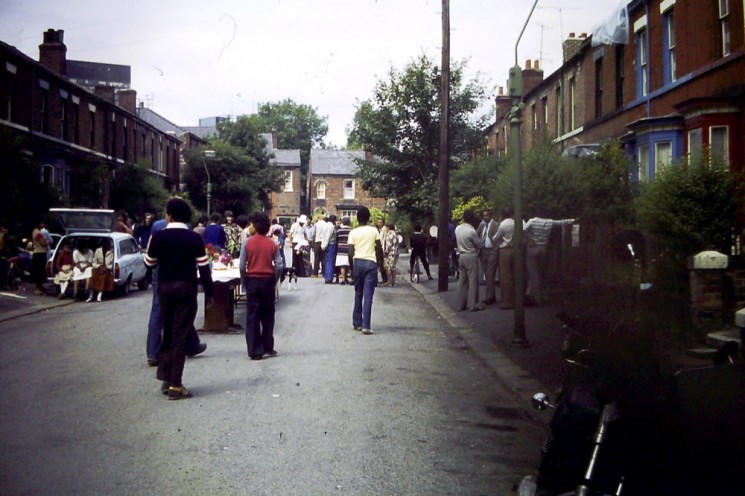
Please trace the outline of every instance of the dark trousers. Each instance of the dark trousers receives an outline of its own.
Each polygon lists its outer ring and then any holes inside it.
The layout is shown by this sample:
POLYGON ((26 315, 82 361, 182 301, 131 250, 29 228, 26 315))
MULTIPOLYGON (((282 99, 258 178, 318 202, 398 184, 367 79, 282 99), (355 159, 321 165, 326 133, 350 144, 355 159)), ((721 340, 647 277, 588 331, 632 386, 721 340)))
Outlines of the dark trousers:
POLYGON ((428 277, 431 277, 429 265, 426 255, 426 249, 412 249, 410 260, 410 269, 413 273, 416 258, 418 257, 421 262, 422 266, 423 266, 428 277))
MULTIPOLYGON (((158 293, 158 269, 154 268, 152 274, 152 286, 153 294, 151 310, 148 325, 148 332, 146 346, 146 352, 148 359, 157 359, 161 345, 163 324, 160 303, 160 299, 158 293)), ((193 325, 187 336, 185 347, 187 355, 196 353, 199 349, 200 339, 193 325)))
POLYGON ((313 266, 313 271, 312 275, 319 275, 323 276, 326 263, 325 260, 325 251, 321 247, 321 242, 313 242, 312 246, 313 246, 314 257, 313 266))
POLYGON ((191 282, 178 281, 174 282, 159 282, 158 292, 163 319, 163 335, 158 360, 157 379, 167 382, 171 386, 178 387, 182 386, 182 377, 186 354, 185 350, 187 337, 193 326, 198 307, 197 302, 197 285, 191 282))
POLYGON ((246 290, 246 338, 248 354, 251 357, 260 357, 274 350, 274 343, 273 332, 275 320, 275 286, 273 277, 264 278, 258 277, 248 277, 243 279, 246 290))
POLYGON ((294 244, 292 248, 292 266, 295 270, 296 276, 301 277, 306 277, 307 275, 304 259, 304 255, 302 250, 297 250, 297 244, 294 244))

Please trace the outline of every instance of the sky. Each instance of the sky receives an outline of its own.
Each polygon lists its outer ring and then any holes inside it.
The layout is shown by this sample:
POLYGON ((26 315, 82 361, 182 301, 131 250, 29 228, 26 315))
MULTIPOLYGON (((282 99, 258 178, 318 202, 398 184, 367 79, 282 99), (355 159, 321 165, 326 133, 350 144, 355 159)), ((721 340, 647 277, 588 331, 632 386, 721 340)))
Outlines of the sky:
MULTIPOLYGON (((343 148, 359 102, 372 98, 376 82, 386 79, 391 69, 401 70, 420 55, 426 55, 440 65, 442 40, 442 0, 129 0, 123 3, 106 0, 0 0, 0 39, 37 61, 44 30, 63 29, 68 59, 131 66, 131 86, 145 105, 179 126, 197 126, 200 118, 254 113, 259 104, 289 99, 315 108, 319 116, 326 117, 330 130, 324 142, 343 148)), ((450 0, 451 61, 467 61, 467 78, 478 78, 487 90, 488 100, 480 112, 489 112, 499 86, 506 88, 509 68, 515 65, 515 45, 533 4, 528 0, 450 0)), ((518 46, 518 64, 524 66, 526 60, 540 60, 546 77, 561 66, 561 42, 571 33, 591 33, 617 6, 620 0, 539 0, 518 46)))

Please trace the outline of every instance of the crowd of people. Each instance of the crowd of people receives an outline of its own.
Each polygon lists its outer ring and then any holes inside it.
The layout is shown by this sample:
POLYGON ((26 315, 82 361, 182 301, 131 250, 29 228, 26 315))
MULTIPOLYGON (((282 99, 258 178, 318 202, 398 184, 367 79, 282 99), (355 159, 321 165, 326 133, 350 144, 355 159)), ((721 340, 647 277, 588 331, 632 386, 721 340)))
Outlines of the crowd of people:
MULTIPOLYGON (((487 305, 497 303, 496 294, 496 284, 500 284, 501 294, 500 309, 514 309, 516 292, 515 281, 515 252, 516 246, 514 238, 515 225, 512 208, 503 208, 498 219, 494 221, 492 209, 486 209, 481 212, 481 218, 472 211, 464 211, 463 220, 454 230, 459 257, 458 310, 482 311, 487 305), (484 274, 486 286, 485 298, 480 298, 479 285, 484 274)), ((553 227, 575 223, 576 219, 566 219, 558 220, 547 218, 544 210, 538 206, 533 217, 523 224, 526 257, 527 281, 525 293, 532 305, 541 306, 546 298, 543 289, 542 272, 549 236, 553 227)))

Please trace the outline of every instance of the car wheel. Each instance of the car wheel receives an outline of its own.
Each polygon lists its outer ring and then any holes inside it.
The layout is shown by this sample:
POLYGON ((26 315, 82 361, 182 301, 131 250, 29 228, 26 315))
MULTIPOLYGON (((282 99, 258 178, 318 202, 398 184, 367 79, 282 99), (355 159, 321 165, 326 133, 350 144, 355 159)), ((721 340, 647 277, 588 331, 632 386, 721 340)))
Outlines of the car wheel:
POLYGON ((137 284, 138 289, 142 291, 148 290, 149 286, 149 282, 147 277, 142 278, 137 284))
POLYGON ((124 285, 120 286, 118 289, 121 296, 127 296, 129 293, 132 280, 130 275, 124 285))

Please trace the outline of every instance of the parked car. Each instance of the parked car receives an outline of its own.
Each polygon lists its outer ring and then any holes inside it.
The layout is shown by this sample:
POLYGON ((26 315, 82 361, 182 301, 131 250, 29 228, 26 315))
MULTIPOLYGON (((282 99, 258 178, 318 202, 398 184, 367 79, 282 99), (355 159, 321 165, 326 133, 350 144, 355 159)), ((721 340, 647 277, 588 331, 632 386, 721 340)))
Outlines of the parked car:
POLYGON ((136 284, 140 290, 146 290, 149 286, 144 257, 136 240, 132 235, 114 231, 116 224, 116 213, 112 210, 82 209, 69 209, 55 208, 50 210, 50 214, 55 215, 65 233, 56 245, 47 264, 47 276, 49 283, 53 282, 56 272, 55 262, 63 244, 68 243, 73 251, 82 240, 94 251, 101 246, 105 239, 109 240, 114 253, 113 266, 113 272, 115 283, 115 288, 121 295, 127 295, 132 284, 136 284))

